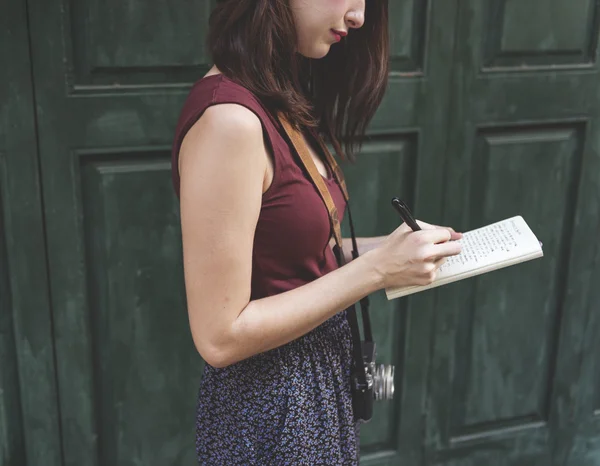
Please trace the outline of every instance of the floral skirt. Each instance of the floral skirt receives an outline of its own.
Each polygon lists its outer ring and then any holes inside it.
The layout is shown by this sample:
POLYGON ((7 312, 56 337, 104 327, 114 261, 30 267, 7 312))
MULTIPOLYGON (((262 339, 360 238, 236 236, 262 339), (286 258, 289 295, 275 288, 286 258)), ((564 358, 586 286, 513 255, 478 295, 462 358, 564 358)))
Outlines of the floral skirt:
POLYGON ((197 408, 196 447, 199 464, 215 466, 252 465, 357 465, 359 453, 359 425, 354 423, 350 389, 350 372, 352 360, 352 343, 349 325, 345 313, 339 313, 306 335, 281 347, 255 356, 225 368, 215 368, 206 364, 200 388, 197 408))

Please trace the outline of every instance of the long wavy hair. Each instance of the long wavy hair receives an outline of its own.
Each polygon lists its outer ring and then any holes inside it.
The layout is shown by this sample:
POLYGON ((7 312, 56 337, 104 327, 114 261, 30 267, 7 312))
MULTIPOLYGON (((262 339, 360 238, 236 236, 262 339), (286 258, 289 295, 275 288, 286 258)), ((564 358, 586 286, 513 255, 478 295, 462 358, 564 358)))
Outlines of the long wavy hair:
POLYGON ((297 36, 293 15, 288 0, 219 0, 211 15, 208 38, 208 45, 214 63, 225 76, 250 90, 273 112, 282 112, 296 127, 315 127, 332 145, 339 157, 352 160, 360 148, 368 126, 382 100, 387 86, 389 47, 388 24, 388 0, 371 0, 366 2, 365 23, 362 28, 352 30, 341 43, 333 45, 328 55, 321 59, 308 59, 297 53, 297 36))

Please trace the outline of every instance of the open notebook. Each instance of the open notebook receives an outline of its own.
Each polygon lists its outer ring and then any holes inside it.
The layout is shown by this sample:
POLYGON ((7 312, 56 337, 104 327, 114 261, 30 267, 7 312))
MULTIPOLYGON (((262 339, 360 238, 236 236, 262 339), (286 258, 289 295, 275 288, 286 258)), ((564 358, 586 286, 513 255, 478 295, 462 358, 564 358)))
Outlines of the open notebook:
POLYGON ((423 286, 412 286, 385 289, 387 297, 390 300, 450 283, 534 259, 543 256, 542 244, 538 240, 530 228, 520 215, 512 218, 464 233, 463 238, 459 241, 463 247, 462 251, 459 255, 448 258, 447 262, 440 268, 437 278, 432 284, 423 286))

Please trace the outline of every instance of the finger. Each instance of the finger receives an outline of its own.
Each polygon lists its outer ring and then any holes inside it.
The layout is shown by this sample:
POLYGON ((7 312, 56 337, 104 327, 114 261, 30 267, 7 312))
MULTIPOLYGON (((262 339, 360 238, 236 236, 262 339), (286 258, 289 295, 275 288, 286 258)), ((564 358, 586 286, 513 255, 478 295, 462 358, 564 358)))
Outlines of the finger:
POLYGON ((462 246, 459 242, 451 241, 447 241, 449 242, 434 244, 432 251, 434 257, 440 257, 438 258, 454 256, 459 254, 462 250, 462 246))
POLYGON ((449 227, 443 227, 449 230, 451 234, 451 241, 457 240, 462 238, 463 236, 464 235, 460 232, 456 232, 453 228, 449 227))
POLYGON ((424 241, 435 244, 447 242, 451 239, 451 235, 449 231, 445 229, 439 228, 434 229, 426 229, 414 234, 419 234, 424 241))
POLYGON ((436 269, 438 269, 444 264, 447 262, 447 257, 440 257, 442 258, 437 258, 434 262, 436 269))
POLYGON ((418 225, 424 230, 437 229, 444 229, 448 230, 451 234, 451 236, 450 240, 457 240, 462 238, 463 234, 459 232, 457 232, 451 227, 447 227, 431 224, 428 223, 420 220, 417 220, 418 225))
POLYGON ((463 237, 463 234, 459 232, 456 232, 452 227, 438 226, 434 226, 437 228, 442 228, 448 230, 451 234, 451 240, 455 240, 460 239, 463 237))

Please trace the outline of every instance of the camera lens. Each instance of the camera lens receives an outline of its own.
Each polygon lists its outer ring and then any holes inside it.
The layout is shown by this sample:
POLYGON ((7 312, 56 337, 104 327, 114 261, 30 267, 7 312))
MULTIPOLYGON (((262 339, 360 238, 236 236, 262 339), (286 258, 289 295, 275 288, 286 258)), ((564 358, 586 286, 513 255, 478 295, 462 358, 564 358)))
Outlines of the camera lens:
POLYGON ((374 391, 373 391, 375 400, 389 400, 393 399, 394 391, 394 377, 395 369, 393 365, 387 365, 379 364, 374 371, 374 391))

